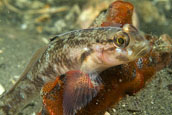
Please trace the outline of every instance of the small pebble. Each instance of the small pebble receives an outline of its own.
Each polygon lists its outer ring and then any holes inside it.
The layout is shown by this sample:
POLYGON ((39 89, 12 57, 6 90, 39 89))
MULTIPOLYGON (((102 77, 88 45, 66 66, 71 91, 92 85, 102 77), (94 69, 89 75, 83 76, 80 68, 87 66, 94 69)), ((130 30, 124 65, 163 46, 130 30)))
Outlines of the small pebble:
POLYGON ((0 95, 2 95, 5 91, 4 87, 0 84, 0 95))
POLYGON ((20 76, 18 75, 14 75, 15 80, 16 79, 19 79, 20 76))
POLYGON ((124 105, 123 103, 122 107, 126 107, 125 103, 124 105))
POLYGON ((116 110, 117 109, 112 109, 115 114, 116 110))
POLYGON ((19 64, 16 66, 19 68, 22 66, 19 64))
POLYGON ((11 81, 13 85, 16 83, 16 80, 12 79, 9 80, 11 81))
POLYGON ((32 112, 32 115, 36 115, 35 111, 33 114, 32 112))
POLYGON ((151 104, 154 104, 153 100, 152 102, 151 100, 151 104))
POLYGON ((48 44, 49 43, 49 39, 48 41, 47 39, 43 37, 42 40, 45 44, 48 44))
POLYGON ((0 50, 0 54, 3 53, 3 50, 0 50))
POLYGON ((105 112, 104 115, 110 115, 110 113, 109 112, 105 112))
POLYGON ((27 24, 22 24, 21 27, 21 29, 26 29, 27 28, 27 24))

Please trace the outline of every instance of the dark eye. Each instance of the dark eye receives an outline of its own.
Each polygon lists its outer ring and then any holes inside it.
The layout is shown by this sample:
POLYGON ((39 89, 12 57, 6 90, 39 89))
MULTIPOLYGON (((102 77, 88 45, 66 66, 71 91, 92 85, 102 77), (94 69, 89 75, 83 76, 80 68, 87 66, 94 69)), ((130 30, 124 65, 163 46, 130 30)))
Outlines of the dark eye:
POLYGON ((122 32, 117 34, 116 34, 113 39, 114 41, 115 46, 123 48, 127 46, 128 46, 130 40, 128 35, 126 33, 122 32))
POLYGON ((126 41, 124 37, 114 37, 114 42, 117 47, 126 47, 126 44, 125 46, 126 42, 126 41))
POLYGON ((120 37, 121 38, 117 38, 117 44, 121 45, 125 43, 125 40, 124 39, 120 37))

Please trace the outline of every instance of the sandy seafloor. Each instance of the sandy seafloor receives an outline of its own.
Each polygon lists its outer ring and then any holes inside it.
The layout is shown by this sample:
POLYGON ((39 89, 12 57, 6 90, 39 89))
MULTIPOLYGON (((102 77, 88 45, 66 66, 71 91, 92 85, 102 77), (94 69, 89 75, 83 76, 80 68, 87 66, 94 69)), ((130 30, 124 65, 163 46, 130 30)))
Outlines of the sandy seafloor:
MULTIPOLYGON (((29 60, 34 52, 39 48, 45 45, 46 43, 47 38, 50 38, 51 36, 42 35, 32 31, 26 30, 24 30, 19 27, 9 24, 1 23, 0 28, 0 83, 4 88, 6 92, 10 87, 12 87, 13 86, 16 80, 17 80, 29 61, 29 60)), ((172 82, 172 73, 171 68, 164 68, 164 69, 157 73, 152 80, 152 81, 147 84, 146 87, 134 95, 132 96, 127 96, 125 97, 117 104, 111 109, 107 110, 110 114, 115 115, 172 115, 172 87, 170 91, 168 87, 172 82)), ((39 101, 37 101, 33 100, 22 112, 23 115, 32 115, 37 114, 35 113, 39 111, 41 105, 39 101)))

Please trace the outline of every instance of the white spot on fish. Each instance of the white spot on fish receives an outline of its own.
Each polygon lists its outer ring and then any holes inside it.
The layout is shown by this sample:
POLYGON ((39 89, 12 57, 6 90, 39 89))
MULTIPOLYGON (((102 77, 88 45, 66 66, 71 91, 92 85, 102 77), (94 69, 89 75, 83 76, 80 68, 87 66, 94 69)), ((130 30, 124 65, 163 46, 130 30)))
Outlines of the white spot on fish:
POLYGON ((53 64, 53 69, 56 73, 57 75, 58 73, 58 69, 56 68, 58 68, 57 64, 53 64))
POLYGON ((86 47, 82 49, 84 49, 84 51, 89 51, 89 48, 86 47))
POLYGON ((128 55, 132 55, 133 51, 132 50, 128 50, 128 55))
POLYGON ((50 53, 46 52, 46 56, 45 59, 46 57, 46 62, 50 61, 49 60, 49 54, 50 53))
POLYGON ((119 48, 116 48, 116 52, 121 53, 123 51, 119 48))

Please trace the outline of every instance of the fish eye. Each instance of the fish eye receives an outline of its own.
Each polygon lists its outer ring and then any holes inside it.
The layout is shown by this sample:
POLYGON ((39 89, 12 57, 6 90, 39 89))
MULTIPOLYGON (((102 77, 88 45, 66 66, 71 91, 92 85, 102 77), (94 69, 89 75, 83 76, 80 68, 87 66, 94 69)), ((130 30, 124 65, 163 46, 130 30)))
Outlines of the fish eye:
POLYGON ((117 40, 117 44, 121 45, 125 43, 124 39, 121 37, 119 38, 117 38, 116 42, 117 40))
POLYGON ((129 38, 127 34, 123 36, 114 36, 114 44, 118 47, 122 47, 122 48, 126 47, 129 43, 129 38))

